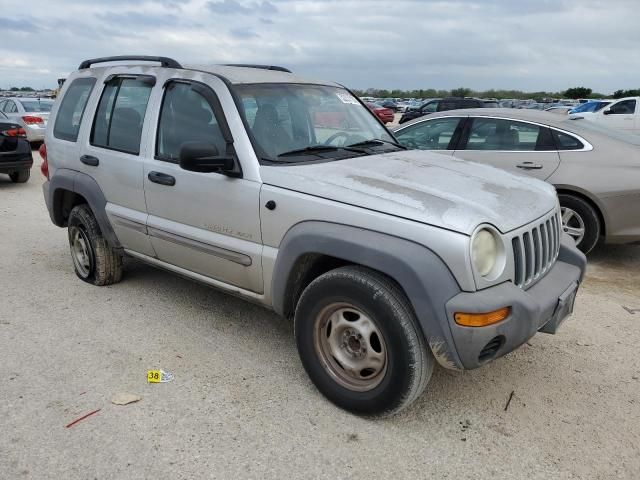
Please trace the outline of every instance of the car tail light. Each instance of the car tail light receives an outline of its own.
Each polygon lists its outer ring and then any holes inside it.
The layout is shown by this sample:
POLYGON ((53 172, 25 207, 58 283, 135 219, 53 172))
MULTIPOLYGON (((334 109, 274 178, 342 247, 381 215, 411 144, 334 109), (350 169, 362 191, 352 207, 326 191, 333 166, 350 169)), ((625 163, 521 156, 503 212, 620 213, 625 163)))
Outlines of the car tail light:
POLYGON ((26 133, 24 129, 21 127, 14 127, 16 128, 12 128, 0 132, 0 135, 2 135, 10 137, 26 137, 26 133))
POLYGON ((28 125, 43 124, 44 122, 42 118, 37 116, 27 116, 29 115, 21 117, 23 118, 21 119, 28 125))
POLYGON ((40 147, 38 151, 43 160, 41 165, 40 168, 42 174, 49 180, 49 170, 47 156, 47 150, 46 145, 44 142, 40 147))

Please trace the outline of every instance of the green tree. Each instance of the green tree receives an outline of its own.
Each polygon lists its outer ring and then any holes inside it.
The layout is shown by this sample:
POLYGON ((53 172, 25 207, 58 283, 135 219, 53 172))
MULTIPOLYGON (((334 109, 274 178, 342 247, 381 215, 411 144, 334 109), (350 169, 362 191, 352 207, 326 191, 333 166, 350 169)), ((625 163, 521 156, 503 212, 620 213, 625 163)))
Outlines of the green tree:
POLYGON ((573 87, 568 89, 564 93, 565 97, 573 99, 586 98, 590 96, 592 92, 592 89, 584 87, 573 87))
POLYGON ((459 87, 461 88, 452 89, 451 92, 451 96, 456 97, 466 97, 471 95, 472 91, 471 89, 463 87, 459 87))
POLYGON ((640 96, 640 89, 636 89, 624 90, 620 89, 615 91, 612 96, 617 99, 618 98, 628 97, 635 96, 640 96))

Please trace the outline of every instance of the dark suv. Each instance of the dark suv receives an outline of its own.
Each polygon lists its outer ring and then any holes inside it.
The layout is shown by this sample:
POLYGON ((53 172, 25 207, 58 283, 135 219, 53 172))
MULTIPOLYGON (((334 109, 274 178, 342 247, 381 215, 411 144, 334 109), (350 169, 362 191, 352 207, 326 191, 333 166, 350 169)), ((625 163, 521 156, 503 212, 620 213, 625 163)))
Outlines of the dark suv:
POLYGON ((485 104, 482 100, 471 98, 450 97, 442 99, 434 99, 424 103, 419 109, 408 111, 403 114, 399 122, 401 124, 414 119, 431 113, 450 110, 473 108, 484 108, 485 104))

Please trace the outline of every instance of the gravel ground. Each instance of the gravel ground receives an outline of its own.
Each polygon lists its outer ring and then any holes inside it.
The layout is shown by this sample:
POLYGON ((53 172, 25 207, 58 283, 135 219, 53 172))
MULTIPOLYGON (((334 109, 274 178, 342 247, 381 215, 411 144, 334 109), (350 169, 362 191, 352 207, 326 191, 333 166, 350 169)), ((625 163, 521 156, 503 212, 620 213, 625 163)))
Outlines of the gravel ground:
POLYGON ((601 247, 591 255, 587 280, 578 296, 575 314, 555 336, 539 334, 517 351, 480 370, 459 373, 437 369, 425 394, 408 411, 390 419, 376 421, 355 417, 334 407, 314 389, 297 358, 291 325, 266 310, 192 282, 132 261, 127 262, 124 281, 111 287, 96 288, 83 283, 73 274, 65 232, 51 224, 42 199, 40 174, 36 166, 27 185, 15 185, 0 174, 0 290, 3 300, 0 312, 0 479, 173 478, 417 478, 640 479, 640 359, 638 354, 640 309, 640 246, 601 247), (159 367, 175 374, 174 382, 163 384, 146 384, 146 370, 159 367), (112 405, 111 398, 120 391, 142 395, 142 401, 125 406, 112 405), (97 408, 102 410, 69 428, 64 425, 97 408), (512 391, 513 397, 506 412, 504 408, 512 391))

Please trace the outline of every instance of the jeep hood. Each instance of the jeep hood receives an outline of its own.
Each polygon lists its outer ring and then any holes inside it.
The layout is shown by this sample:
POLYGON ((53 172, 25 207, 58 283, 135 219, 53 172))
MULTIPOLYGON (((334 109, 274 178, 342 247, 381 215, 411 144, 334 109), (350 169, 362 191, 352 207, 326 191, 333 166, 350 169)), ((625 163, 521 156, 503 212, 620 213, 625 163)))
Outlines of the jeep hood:
POLYGON ((515 175, 490 166, 455 158, 449 155, 413 150, 316 163, 299 164, 294 166, 262 166, 260 170, 263 182, 270 185, 332 200, 464 233, 471 234, 480 223, 489 223, 504 233, 529 223, 553 209, 557 203, 555 189, 545 182, 528 177, 515 175))

